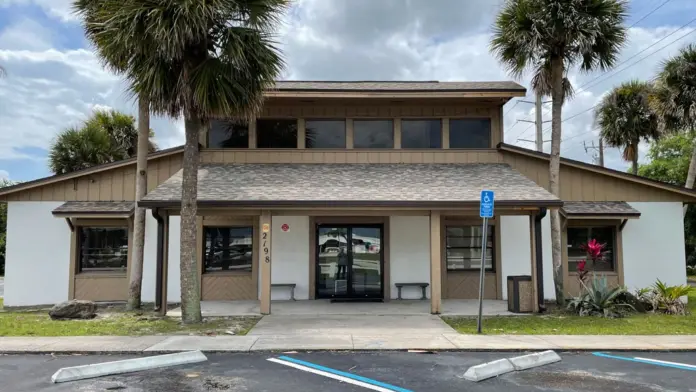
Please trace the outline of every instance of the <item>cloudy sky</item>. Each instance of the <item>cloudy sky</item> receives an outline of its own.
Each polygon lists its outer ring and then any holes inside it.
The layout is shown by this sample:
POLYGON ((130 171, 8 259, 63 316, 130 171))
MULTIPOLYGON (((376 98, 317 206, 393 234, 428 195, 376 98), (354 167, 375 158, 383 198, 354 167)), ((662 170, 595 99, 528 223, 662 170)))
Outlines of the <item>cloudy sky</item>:
MULTIPOLYGON (((288 65, 283 78, 299 80, 499 80, 512 79, 488 52, 492 22, 503 0, 297 0, 287 15, 278 36, 288 65)), ((0 0, 0 63, 7 69, 7 76, 0 80, 0 177, 23 181, 49 175, 46 158, 51 141, 60 130, 79 123, 95 108, 114 108, 131 113, 137 112, 118 77, 103 69, 83 36, 79 22, 71 13, 71 0, 0 0)), ((620 82, 634 78, 651 79, 662 61, 688 43, 695 42, 696 4, 693 0, 635 0, 630 2, 629 41, 622 53, 617 67, 612 72, 587 74, 571 73, 571 80, 578 94, 564 106, 562 156, 587 161, 593 160, 582 145, 598 140, 592 125, 592 108, 606 91, 620 82)), ((517 121, 534 118, 533 106, 515 99, 505 106, 505 141, 531 148, 535 145, 518 139, 534 139, 534 130, 531 124, 517 121)), ((158 144, 165 149, 183 143, 183 127, 181 121, 159 118, 152 122, 158 144)), ((627 167, 615 149, 606 151, 606 165, 623 171, 627 167)), ((550 121, 550 105, 546 105, 543 118, 550 121)), ((550 138, 550 124, 545 124, 545 137, 550 138)), ((528 87, 528 75, 520 83, 528 87)))

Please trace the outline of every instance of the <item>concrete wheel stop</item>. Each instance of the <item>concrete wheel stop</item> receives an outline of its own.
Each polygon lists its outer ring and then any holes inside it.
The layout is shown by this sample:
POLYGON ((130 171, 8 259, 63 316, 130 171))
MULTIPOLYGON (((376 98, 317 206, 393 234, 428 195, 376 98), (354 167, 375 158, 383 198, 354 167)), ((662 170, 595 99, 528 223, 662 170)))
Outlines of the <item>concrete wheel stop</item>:
POLYGON ((546 351, 540 352, 510 358, 506 358, 493 361, 470 367, 464 374, 463 378, 467 380, 477 382, 502 375, 514 371, 521 371, 561 361, 561 358, 555 351, 550 350, 546 351))

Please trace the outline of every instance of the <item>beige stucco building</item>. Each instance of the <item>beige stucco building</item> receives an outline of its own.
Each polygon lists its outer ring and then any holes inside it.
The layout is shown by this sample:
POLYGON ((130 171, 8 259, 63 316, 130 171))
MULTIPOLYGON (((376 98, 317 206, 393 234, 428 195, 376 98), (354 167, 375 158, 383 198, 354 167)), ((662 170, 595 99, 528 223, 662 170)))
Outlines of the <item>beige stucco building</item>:
MULTIPOLYGON (((512 98, 525 95, 525 88, 510 82, 281 82, 268 95, 261 115, 248 123, 215 121, 201 139, 198 199, 198 267, 202 300, 259 300, 261 313, 271 313, 271 300, 315 300, 396 300, 399 294, 397 284, 422 283, 433 313, 440 313, 443 299, 477 299, 482 244, 489 250, 485 263, 485 299, 506 299, 508 276, 531 276, 535 309, 554 297, 548 209, 560 209, 563 217, 563 268, 568 295, 580 290, 574 275, 577 264, 585 256, 578 246, 592 237, 608 244, 608 258, 594 267, 612 282, 633 288, 649 286, 658 278, 670 284, 686 283, 682 205, 696 200, 696 192, 577 161, 561 160, 561 194, 557 197, 548 192, 548 155, 503 143, 503 105, 512 98), (483 188, 496 192, 496 208, 487 239, 482 241, 478 204, 483 188)), ((136 161, 128 160, 28 182, 0 190, 0 201, 8 201, 8 222, 5 306, 23 306, 53 303, 72 298, 106 301, 126 300, 127 293, 136 161)), ((148 163, 148 194, 141 204, 152 211, 147 220, 143 300, 179 302, 179 217, 182 147, 151 153, 148 163)), ((422 299, 421 287, 405 285, 401 294, 406 299, 422 299)))

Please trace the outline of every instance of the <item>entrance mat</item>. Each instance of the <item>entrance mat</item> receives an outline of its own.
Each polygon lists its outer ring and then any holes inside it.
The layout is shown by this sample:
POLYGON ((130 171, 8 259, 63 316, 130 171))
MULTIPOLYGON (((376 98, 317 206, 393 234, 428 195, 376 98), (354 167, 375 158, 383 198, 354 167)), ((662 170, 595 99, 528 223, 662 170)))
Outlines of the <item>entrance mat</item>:
POLYGON ((380 303, 384 302, 383 299, 375 298, 344 298, 340 299, 331 299, 330 302, 333 303, 337 303, 356 302, 380 303))

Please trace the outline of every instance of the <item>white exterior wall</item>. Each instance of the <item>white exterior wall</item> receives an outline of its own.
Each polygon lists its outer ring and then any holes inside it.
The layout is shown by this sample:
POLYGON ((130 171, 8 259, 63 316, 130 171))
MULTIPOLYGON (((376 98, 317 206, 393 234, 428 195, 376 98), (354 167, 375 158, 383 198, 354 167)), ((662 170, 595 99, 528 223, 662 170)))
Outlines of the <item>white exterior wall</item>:
POLYGON ((530 220, 529 216, 500 216, 501 246, 501 271, 502 293, 503 299, 507 300, 507 276, 527 275, 531 276, 531 273, 530 220))
POLYGON ((25 306, 53 304, 68 300, 71 231, 65 219, 53 217, 52 211, 64 202, 8 202, 8 210, 4 302, 5 306, 25 306))
MULTIPOLYGON (((389 229, 390 233, 389 243, 390 255, 390 279, 384 279, 384 283, 391 285, 390 294, 392 299, 397 299, 397 289, 394 283, 411 283, 430 282, 430 221, 428 216, 391 216, 389 229)), ((421 288, 402 288, 402 299, 420 299, 422 295, 421 288)), ((430 299, 430 285, 425 293, 430 299)))
POLYGON ((686 284, 684 233, 682 202, 631 202, 630 205, 642 213, 639 219, 630 219, 624 227, 622 235, 623 245, 624 283, 631 290, 652 286, 658 278, 668 285, 679 285, 686 284))
MULTIPOLYGON (((146 219, 145 241, 142 291, 142 302, 155 302, 156 282, 157 239, 157 221, 152 215, 151 210, 146 210, 146 219)), ((168 219, 170 224, 169 237, 168 272, 167 293, 167 303, 180 302, 180 216, 173 216, 168 219)))
MULTIPOLYGON (((273 216, 271 227, 272 232, 271 239, 272 243, 271 252, 272 261, 271 276, 271 282, 276 284, 287 283, 296 283, 295 294, 295 299, 300 300, 309 299, 309 268, 310 264, 309 243, 309 216, 273 216), (289 228, 288 232, 281 231, 282 224, 287 224, 289 228)), ((290 289, 284 288, 282 289, 272 290, 271 296, 272 300, 290 300, 290 289)), ((261 281, 259 275, 259 295, 260 293, 261 281)), ((260 263, 264 261, 260 259, 260 263)))

